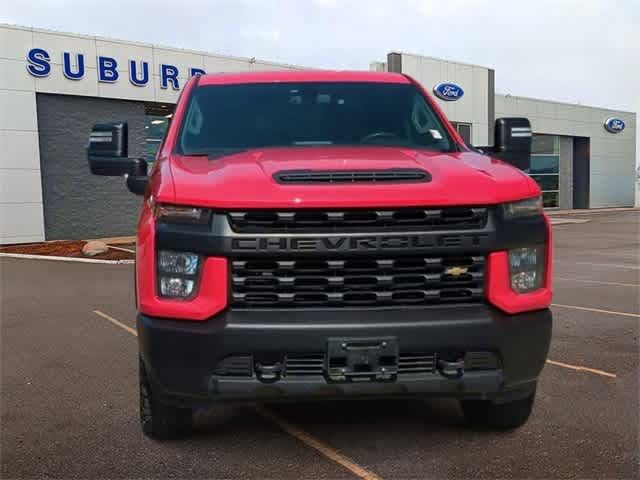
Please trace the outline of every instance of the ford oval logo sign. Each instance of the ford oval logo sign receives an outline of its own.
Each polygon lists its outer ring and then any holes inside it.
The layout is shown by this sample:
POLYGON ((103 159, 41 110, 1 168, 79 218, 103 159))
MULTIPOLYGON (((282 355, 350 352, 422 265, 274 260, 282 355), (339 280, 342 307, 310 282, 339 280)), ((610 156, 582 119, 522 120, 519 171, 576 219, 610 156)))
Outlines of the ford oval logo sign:
POLYGON ((454 101, 458 100, 463 97, 464 91, 461 87, 455 84, 451 83, 439 83, 434 87, 433 91, 436 96, 441 99, 447 101, 454 101))
POLYGON ((605 120, 604 125, 605 129, 611 133, 619 133, 624 130, 626 126, 625 122, 621 119, 612 117, 605 120))

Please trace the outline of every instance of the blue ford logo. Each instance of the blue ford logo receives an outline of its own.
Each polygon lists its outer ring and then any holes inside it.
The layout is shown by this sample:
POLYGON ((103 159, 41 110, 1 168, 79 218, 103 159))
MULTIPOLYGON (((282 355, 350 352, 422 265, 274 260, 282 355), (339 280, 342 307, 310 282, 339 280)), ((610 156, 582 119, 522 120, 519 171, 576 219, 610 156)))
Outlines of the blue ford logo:
POLYGON ((621 119, 612 117, 605 120, 604 125, 605 129, 611 133, 619 133, 624 130, 626 126, 625 122, 621 119))
POLYGON ((441 99, 447 101, 454 101, 458 100, 463 97, 464 91, 461 87, 455 84, 451 83, 439 83, 434 87, 433 91, 436 96, 441 99))

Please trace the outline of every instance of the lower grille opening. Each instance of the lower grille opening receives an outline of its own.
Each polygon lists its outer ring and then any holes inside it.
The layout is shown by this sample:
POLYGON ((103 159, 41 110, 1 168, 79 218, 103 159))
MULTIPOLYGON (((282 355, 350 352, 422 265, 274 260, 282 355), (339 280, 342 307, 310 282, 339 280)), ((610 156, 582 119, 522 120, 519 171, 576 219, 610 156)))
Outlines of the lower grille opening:
POLYGON ((232 283, 231 288, 232 308, 284 308, 360 306, 371 307, 380 306, 429 305, 449 303, 479 303, 484 301, 485 257, 480 256, 361 258, 348 260, 330 259, 231 260, 232 283))
MULTIPOLYGON (((458 351, 454 352, 445 351, 432 353, 418 352, 401 352, 397 358, 397 375, 436 373, 437 358, 442 358, 450 360, 459 359, 464 359, 465 370, 494 370, 500 368, 499 359, 495 352, 485 351, 458 351)), ((305 354, 287 353, 270 354, 267 359, 263 354, 259 356, 261 363, 278 365, 282 365, 282 377, 322 376, 326 374, 327 367, 332 368, 346 367, 346 358, 331 358, 331 364, 327 365, 326 355, 322 353, 305 354)), ((231 355, 220 361, 215 369, 215 374, 221 376, 250 377, 254 375, 254 366, 258 359, 255 355, 231 355)), ((379 358, 380 366, 395 366, 396 357, 392 356, 379 358)))
POLYGON ((399 374, 407 374, 430 373, 434 371, 436 366, 436 358, 435 354, 426 355, 424 354, 401 354, 399 358, 398 371, 399 374))
POLYGON ((325 368, 325 356, 322 354, 318 354, 314 355, 287 355, 285 358, 284 376, 289 377, 315 375, 322 375, 325 368))

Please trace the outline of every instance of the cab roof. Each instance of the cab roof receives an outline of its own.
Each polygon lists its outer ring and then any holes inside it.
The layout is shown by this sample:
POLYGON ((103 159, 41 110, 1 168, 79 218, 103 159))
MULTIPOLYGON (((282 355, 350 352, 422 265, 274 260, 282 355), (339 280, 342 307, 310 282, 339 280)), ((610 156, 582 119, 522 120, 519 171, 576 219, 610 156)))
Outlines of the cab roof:
POLYGON ((406 84, 411 84, 410 80, 402 74, 386 72, 354 71, 298 70, 284 70, 280 71, 248 72, 209 74, 202 75, 198 84, 203 86, 210 85, 244 84, 253 83, 307 82, 360 82, 406 84))

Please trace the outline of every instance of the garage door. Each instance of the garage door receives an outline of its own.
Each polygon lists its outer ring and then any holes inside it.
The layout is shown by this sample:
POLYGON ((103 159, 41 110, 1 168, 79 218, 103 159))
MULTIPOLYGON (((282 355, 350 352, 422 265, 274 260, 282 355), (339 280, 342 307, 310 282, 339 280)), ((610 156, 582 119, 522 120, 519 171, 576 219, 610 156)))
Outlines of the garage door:
POLYGON ((37 107, 46 240, 63 239, 86 239, 110 236, 134 235, 141 198, 129 193, 122 177, 98 177, 90 174, 86 158, 86 147, 89 131, 94 123, 102 121, 127 121, 129 125, 129 155, 142 156, 145 151, 144 119, 145 110, 144 103, 73 96, 37 94, 37 107))

